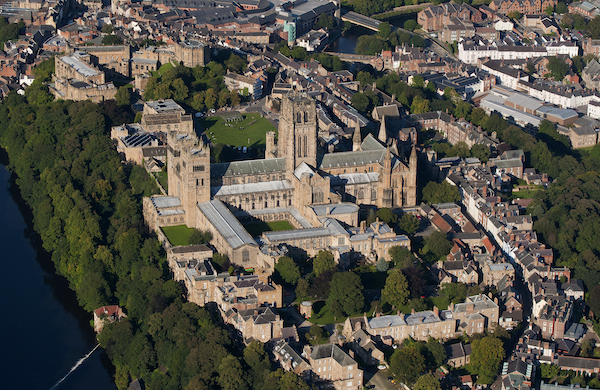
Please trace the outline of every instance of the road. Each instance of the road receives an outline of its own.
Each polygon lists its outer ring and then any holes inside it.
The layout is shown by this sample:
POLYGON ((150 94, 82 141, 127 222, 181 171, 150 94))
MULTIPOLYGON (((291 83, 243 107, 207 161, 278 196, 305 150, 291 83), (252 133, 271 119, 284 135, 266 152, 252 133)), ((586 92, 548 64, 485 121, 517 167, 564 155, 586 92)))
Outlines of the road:
POLYGON ((393 8, 392 10, 384 12, 377 14, 371 15, 371 17, 375 17, 377 16, 384 15, 395 12, 399 12, 403 11, 419 9, 423 8, 423 9, 428 7, 433 4, 431 3, 419 3, 421 4, 411 5, 407 5, 393 8))
POLYGON ((388 379, 389 374, 387 369, 382 370, 378 370, 373 368, 369 368, 364 370, 364 382, 365 387, 377 390, 398 390, 398 387, 394 384, 388 379))

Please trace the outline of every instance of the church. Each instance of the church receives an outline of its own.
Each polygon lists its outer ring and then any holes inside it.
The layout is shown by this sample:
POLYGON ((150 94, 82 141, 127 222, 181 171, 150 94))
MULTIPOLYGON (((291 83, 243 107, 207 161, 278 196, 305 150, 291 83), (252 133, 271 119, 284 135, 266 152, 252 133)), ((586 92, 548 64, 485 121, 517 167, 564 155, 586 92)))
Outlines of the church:
POLYGON ((395 208, 416 205, 417 154, 413 143, 408 158, 395 140, 368 135, 362 139, 359 127, 354 131, 352 151, 329 152, 320 146, 316 101, 306 94, 293 92, 282 98, 277 141, 275 132, 266 133, 265 159, 210 164, 210 146, 194 132, 192 117, 172 101, 146 102, 141 123, 146 130, 167 132, 168 194, 144 198, 144 217, 149 227, 160 235, 160 227, 180 225, 211 231, 213 238, 211 243, 217 251, 228 256, 233 264, 247 268, 272 268, 280 256, 314 256, 321 250, 331 250, 339 263, 359 254, 373 261, 380 257, 389 258, 389 248, 399 245, 410 247, 410 240, 405 235, 398 235, 385 223, 377 221, 369 226, 358 221, 359 205, 395 208), (243 226, 253 222, 287 220, 295 229, 278 232, 265 232, 259 237, 252 237, 243 226))

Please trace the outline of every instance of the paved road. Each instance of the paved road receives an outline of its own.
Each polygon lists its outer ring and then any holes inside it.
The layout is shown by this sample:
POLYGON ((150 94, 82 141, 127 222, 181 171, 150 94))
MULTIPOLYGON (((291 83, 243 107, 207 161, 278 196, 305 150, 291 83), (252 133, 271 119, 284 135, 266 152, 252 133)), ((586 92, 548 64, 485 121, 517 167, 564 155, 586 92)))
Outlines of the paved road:
POLYGON ((387 378, 389 375, 387 370, 367 369, 364 372, 365 387, 370 388, 377 390, 398 390, 398 387, 389 380, 387 378), (375 387, 369 387, 373 385, 375 387))

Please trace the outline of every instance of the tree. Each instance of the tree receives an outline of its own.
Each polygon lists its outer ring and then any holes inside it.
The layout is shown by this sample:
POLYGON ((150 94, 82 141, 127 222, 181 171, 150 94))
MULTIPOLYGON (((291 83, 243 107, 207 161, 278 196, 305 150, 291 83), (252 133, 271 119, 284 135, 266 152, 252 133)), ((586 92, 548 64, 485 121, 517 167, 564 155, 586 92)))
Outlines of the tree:
POLYGON ((417 88, 423 88, 425 83, 424 78, 420 75, 414 75, 412 81, 411 86, 417 88))
POLYGON ((551 72, 552 77, 557 81, 562 81, 569 70, 569 65, 565 62, 561 60, 557 57, 554 56, 549 58, 547 69, 551 72))
POLYGON ((396 350, 390 359, 390 373, 400 381, 410 386, 421 374, 425 369, 425 359, 415 345, 410 346, 396 350))
POLYGON ((335 23, 333 17, 327 14, 324 13, 320 15, 316 23, 315 24, 315 29, 319 29, 324 28, 330 30, 334 29, 335 23))
POLYGON ((203 231, 199 229, 194 229, 190 235, 189 240, 188 240, 190 245, 206 244, 210 242, 212 239, 212 233, 209 231, 203 231))
POLYGON ((407 303, 410 294, 408 282, 403 272, 399 270, 395 270, 386 278, 386 282, 382 292, 382 301, 388 303, 394 307, 398 307, 407 303))
POLYGON ((379 220, 384 222, 388 224, 389 225, 395 225, 397 221, 397 215, 389 208, 387 208, 383 207, 385 208, 380 208, 375 214, 375 216, 380 219, 379 220))
POLYGON ((420 225, 420 220, 415 215, 408 213, 404 213, 401 217, 398 223, 398 227, 404 232, 412 236, 418 229, 420 225))
POLYGON ((358 38, 357 43, 355 49, 355 54, 368 55, 375 55, 379 54, 383 50, 388 48, 388 42, 378 35, 363 35, 358 38))
POLYGON ((590 308, 596 318, 600 318, 600 285, 596 285, 590 290, 589 294, 589 298, 585 301, 590 308))
POLYGON ((275 266, 275 269, 286 283, 293 285, 296 285, 301 276, 299 268, 292 258, 285 256, 280 257, 275 266))
POLYGON ((495 337, 486 336, 478 340, 474 340, 472 344, 471 365, 474 371, 478 376, 478 382, 482 384, 491 384, 494 380, 499 372, 500 366, 505 356, 505 352, 502 341, 495 337))
POLYGON ((311 325, 311 326, 308 334, 310 338, 310 343, 313 345, 321 344, 328 341, 328 336, 326 331, 325 328, 315 324, 311 325))
POLYGON ((461 199, 460 193, 457 187, 450 184, 445 181, 440 184, 436 182, 430 182, 424 187, 423 192, 423 201, 428 204, 448 203, 455 202, 459 202, 461 199))
POLYGON ((474 144, 471 148, 470 153, 472 157, 478 158, 481 162, 486 163, 491 155, 491 153, 490 148, 484 145, 478 144, 474 144))
POLYGON ((446 353, 444 345, 440 342, 434 338, 430 337, 427 342, 425 346, 426 356, 425 355, 427 365, 433 370, 434 370, 443 365, 446 359, 446 353))
POLYGON ((119 45, 123 43, 123 39, 118 36, 113 34, 111 34, 103 37, 102 42, 103 45, 119 45))
POLYGON ((548 16, 552 16, 554 12, 554 7, 550 5, 545 8, 545 12, 548 16))
POLYGON ((368 110, 370 103, 370 101, 368 97, 364 94, 359 92, 354 94, 351 99, 352 107, 353 107, 360 112, 366 113, 368 110))
POLYGON ((219 375, 218 380, 219 384, 223 390, 244 390, 248 388, 245 378, 244 372, 238 359, 232 355, 228 355, 223 358, 218 368, 219 375))
POLYGON ((395 246, 389 249, 389 253, 392 261, 397 267, 399 264, 401 269, 406 268, 414 264, 415 257, 412 252, 406 248, 401 246, 395 246))
POLYGON ((406 20, 403 25, 403 28, 410 31, 414 31, 416 28, 420 27, 415 20, 411 19, 407 20, 406 20))
POLYGON ((305 279, 298 279, 295 291, 297 300, 298 299, 305 299, 309 297, 310 291, 310 283, 305 279))
POLYGON ((417 380, 412 390, 441 390, 440 382, 433 374, 429 373, 420 376, 417 380))
POLYGON ((512 11, 507 14, 508 17, 512 19, 517 20, 521 18, 521 14, 517 11, 512 11))
POLYGON ((363 286, 359 276, 353 272, 344 272, 334 274, 331 282, 328 303, 334 316, 352 315, 362 310, 364 306, 363 286))
POLYGON ((379 27, 378 34, 385 39, 387 39, 391 33, 392 32, 391 27, 389 22, 381 22, 379 25, 379 27))
POLYGON ((424 289, 427 284, 426 277, 424 274, 423 269, 419 266, 412 265, 402 270, 408 282, 411 297, 417 299, 421 297, 424 289))
POLYGON ((555 8, 555 12, 559 14, 564 14, 568 12, 568 9, 565 3, 563 2, 558 2, 555 8))
POLYGON ((114 28, 112 24, 108 24, 108 23, 103 25, 101 31, 106 34, 112 34, 114 30, 114 28))
POLYGON ((389 266, 388 262, 382 257, 377 261, 376 266, 376 270, 379 272, 385 272, 388 270, 389 266))
POLYGON ((463 283, 456 283, 447 283, 442 286, 439 293, 447 298, 450 302, 455 304, 464 302, 467 296, 467 286, 463 283))
POLYGON ((430 111, 430 101, 419 96, 416 96, 413 100, 412 104, 411 105, 411 113, 416 114, 425 113, 430 111))
POLYGON ((325 271, 331 270, 336 268, 336 266, 333 254, 330 252, 321 250, 313 261, 313 270, 316 276, 322 275, 325 271))
POLYGON ((422 251, 423 255, 431 254, 431 260, 436 261, 448 255, 452 247, 452 243, 447 239, 446 233, 438 231, 436 231, 427 236, 424 240, 424 245, 422 251))

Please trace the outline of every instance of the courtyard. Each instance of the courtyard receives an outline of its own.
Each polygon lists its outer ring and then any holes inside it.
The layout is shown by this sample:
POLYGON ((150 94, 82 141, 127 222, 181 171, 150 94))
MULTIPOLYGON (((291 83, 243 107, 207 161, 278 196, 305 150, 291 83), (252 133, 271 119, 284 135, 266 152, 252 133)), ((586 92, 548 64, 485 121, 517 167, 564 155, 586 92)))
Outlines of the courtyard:
POLYGON ((277 132, 277 130, 266 118, 262 117, 260 113, 241 113, 232 112, 219 115, 210 116, 199 119, 199 124, 208 139, 214 144, 221 143, 235 147, 265 148, 265 136, 268 131, 273 131, 277 132))

